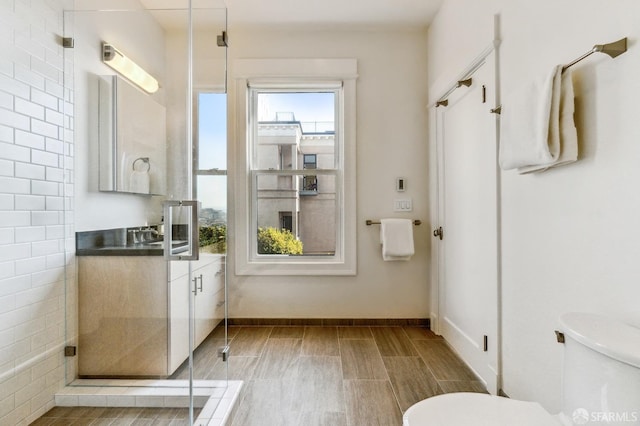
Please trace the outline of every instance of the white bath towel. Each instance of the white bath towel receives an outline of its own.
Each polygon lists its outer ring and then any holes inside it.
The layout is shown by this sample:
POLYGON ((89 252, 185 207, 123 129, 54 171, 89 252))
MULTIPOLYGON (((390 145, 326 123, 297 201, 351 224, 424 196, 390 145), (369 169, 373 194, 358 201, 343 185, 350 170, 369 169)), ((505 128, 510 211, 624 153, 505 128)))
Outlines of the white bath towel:
POLYGON ((573 89, 570 71, 562 72, 562 65, 557 65, 543 78, 538 79, 507 96, 501 112, 500 167, 505 170, 516 169, 521 173, 545 170, 550 167, 577 160, 577 141, 573 119, 573 89))
POLYGON ((382 256, 385 261, 398 261, 396 260, 408 261, 414 253, 413 228, 413 222, 408 219, 381 219, 380 239, 382 246, 382 256))
POLYGON ((578 157, 578 141, 574 118, 575 104, 575 100, 571 70, 567 68, 562 74, 561 81, 559 107, 559 132, 558 130, 560 152, 556 159, 550 164, 539 166, 534 166, 519 168, 518 172, 522 174, 543 171, 547 169, 564 165, 577 161, 578 157))

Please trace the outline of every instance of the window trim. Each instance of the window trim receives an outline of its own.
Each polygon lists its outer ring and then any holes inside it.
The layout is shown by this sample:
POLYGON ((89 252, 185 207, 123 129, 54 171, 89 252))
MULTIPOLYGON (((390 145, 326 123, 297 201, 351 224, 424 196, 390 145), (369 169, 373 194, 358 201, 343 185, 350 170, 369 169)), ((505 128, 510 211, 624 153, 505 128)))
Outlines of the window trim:
MULTIPOLYGON (((234 62, 235 98, 234 125, 237 141, 234 180, 236 181, 234 198, 235 258, 236 275, 355 275, 357 271, 356 230, 356 91, 357 63, 355 59, 241 59, 234 62), (335 175, 337 188, 336 201, 342 208, 338 209, 340 216, 337 220, 338 235, 342 236, 336 243, 336 256, 324 257, 257 256, 253 254, 250 237, 252 233, 253 199, 249 179, 256 179, 250 167, 251 154, 249 137, 250 87, 281 89, 318 89, 336 87, 336 83, 341 86, 338 102, 342 113, 336 125, 336 137, 341 134, 340 147, 342 151, 335 169, 313 171, 317 175, 325 173, 335 175)), ((291 175, 304 174, 305 170, 294 170, 291 175)))

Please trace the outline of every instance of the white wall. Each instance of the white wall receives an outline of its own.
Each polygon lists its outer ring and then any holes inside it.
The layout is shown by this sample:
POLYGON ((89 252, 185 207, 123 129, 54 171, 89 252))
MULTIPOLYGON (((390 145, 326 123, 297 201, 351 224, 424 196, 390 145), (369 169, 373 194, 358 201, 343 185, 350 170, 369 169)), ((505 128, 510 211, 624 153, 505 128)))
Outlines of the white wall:
MULTIPOLYGON (((358 62, 357 101, 357 219, 358 274, 350 277, 284 277, 236 276, 230 273, 235 270, 232 257, 228 258, 230 318, 427 318, 429 310, 428 280, 429 232, 427 198, 427 134, 426 36, 424 31, 380 29, 368 31, 266 31, 234 30, 230 32, 229 60, 231 66, 236 58, 356 58, 358 62), (382 262, 378 226, 365 226, 365 220, 393 216, 409 217, 423 220, 423 225, 415 228, 416 254, 410 262, 382 262), (414 203, 412 213, 400 215, 393 212, 393 199, 411 197, 414 203), (395 193, 395 178, 400 176, 407 178, 407 192, 395 193)), ((230 135, 235 144, 245 143, 230 135)), ((232 103, 235 95, 230 92, 229 98, 232 103)))
POLYGON ((504 391, 513 398, 539 401, 549 410, 556 412, 560 409, 560 382, 562 347, 555 342, 554 329, 558 328, 558 316, 565 311, 586 311, 607 314, 640 327, 640 263, 638 259, 640 240, 640 191, 640 171, 636 165, 640 154, 640 128, 636 117, 640 86, 637 79, 640 69, 637 41, 640 36, 640 3, 630 0, 606 2, 594 0, 541 1, 507 0, 447 0, 429 30, 429 78, 430 96, 436 96, 444 81, 452 81, 491 40, 494 13, 499 15, 502 44, 500 51, 501 90, 506 93, 559 63, 567 63, 597 44, 610 42, 626 36, 630 39, 629 52, 615 59, 598 53, 573 68, 576 93, 576 117, 581 155, 578 163, 537 175, 523 176, 511 171, 502 173, 502 207, 503 341, 504 391))
POLYGON ((65 64, 61 38, 63 34, 62 1, 39 1, 29 2, 9 0, 0 2, 0 359, 0 425, 27 425, 53 406, 53 393, 65 384, 65 359, 62 354, 65 343, 65 319, 73 333, 75 290, 70 288, 65 299, 65 282, 74 282, 73 253, 73 139, 68 129, 72 122, 73 106, 73 92, 65 88, 65 64), (65 313, 65 301, 70 302, 69 309, 65 313))

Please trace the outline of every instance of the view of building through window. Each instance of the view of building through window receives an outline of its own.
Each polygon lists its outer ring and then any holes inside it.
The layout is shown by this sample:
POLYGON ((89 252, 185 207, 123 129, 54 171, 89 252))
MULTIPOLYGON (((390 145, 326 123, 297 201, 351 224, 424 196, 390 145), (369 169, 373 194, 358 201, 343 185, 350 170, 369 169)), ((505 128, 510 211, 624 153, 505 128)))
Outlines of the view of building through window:
MULTIPOLYGON (((258 93, 257 110, 257 139, 253 144, 254 159, 252 168, 257 172, 254 196, 256 197, 258 254, 317 255, 334 255, 336 248, 336 176, 332 173, 336 168, 335 137, 335 91, 279 92, 267 91, 258 93)), ((196 197, 201 201, 200 224, 200 238, 203 251, 226 252, 227 194, 227 162, 226 93, 200 92, 197 98, 197 153, 194 163, 196 197)))
POLYGON ((257 127, 252 145, 253 153, 252 169, 255 173, 255 184, 253 190, 258 229, 257 242, 258 254, 317 255, 334 255, 336 250, 336 190, 335 91, 280 92, 260 91, 257 95, 257 127))

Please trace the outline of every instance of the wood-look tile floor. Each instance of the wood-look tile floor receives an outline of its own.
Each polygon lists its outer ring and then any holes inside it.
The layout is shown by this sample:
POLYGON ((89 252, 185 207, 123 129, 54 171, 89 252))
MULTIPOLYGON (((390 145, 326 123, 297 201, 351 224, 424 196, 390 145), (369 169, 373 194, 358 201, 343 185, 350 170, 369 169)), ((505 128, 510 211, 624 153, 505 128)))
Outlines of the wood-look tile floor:
POLYGON ((424 328, 412 327, 351 327, 241 326, 229 328, 231 356, 228 366, 229 379, 245 381, 241 397, 233 412, 232 426, 401 426, 404 411, 420 400, 443 393, 466 391, 486 392, 484 386, 439 336, 424 328))
MULTIPOLYGON (((228 362, 222 363, 216 352, 223 343, 221 329, 215 330, 194 353, 194 379, 220 380, 226 376, 231 380, 244 380, 243 390, 233 411, 230 426, 401 426, 403 412, 416 402, 441 393, 458 392, 487 392, 482 384, 441 338, 427 329, 418 327, 315 326, 233 326, 227 331, 232 354, 228 362)), ((154 409, 141 409, 137 416, 122 419, 106 417, 110 409, 100 409, 102 417, 72 416, 72 409, 56 407, 33 424, 42 425, 185 425, 184 412, 169 420, 158 413, 154 419, 154 409), (53 418, 56 413, 66 413, 53 418)), ((187 378, 188 372, 183 365, 172 377, 178 379, 187 378)), ((80 407, 74 410, 92 410, 80 407)))

